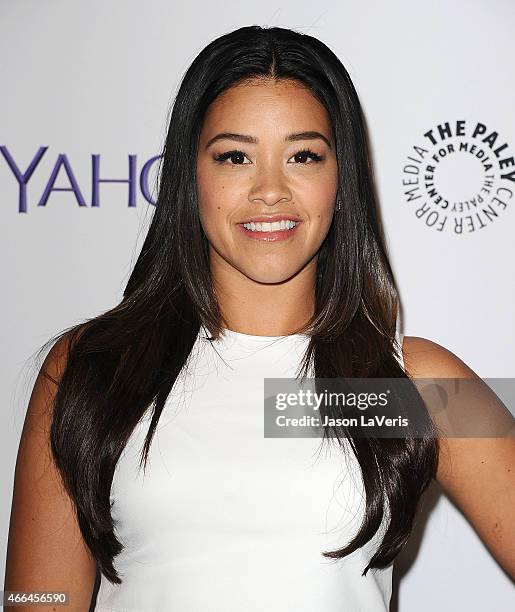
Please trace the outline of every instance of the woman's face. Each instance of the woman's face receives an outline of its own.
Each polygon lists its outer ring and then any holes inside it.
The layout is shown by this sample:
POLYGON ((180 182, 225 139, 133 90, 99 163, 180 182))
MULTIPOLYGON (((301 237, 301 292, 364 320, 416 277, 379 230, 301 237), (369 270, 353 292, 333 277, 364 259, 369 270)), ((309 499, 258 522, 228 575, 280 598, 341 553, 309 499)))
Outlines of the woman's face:
POLYGON ((240 84, 226 91, 213 102, 207 112, 200 137, 197 164, 197 178, 200 220, 210 245, 210 264, 216 280, 217 272, 242 275, 258 283, 276 283, 288 280, 309 266, 316 268, 317 253, 329 230, 333 216, 337 187, 337 164, 334 139, 329 118, 325 109, 308 90, 296 82, 254 80, 248 84, 240 84), (260 218, 269 220, 262 225, 256 224, 260 218), (283 220, 296 221, 296 225, 290 230, 291 223, 283 220))

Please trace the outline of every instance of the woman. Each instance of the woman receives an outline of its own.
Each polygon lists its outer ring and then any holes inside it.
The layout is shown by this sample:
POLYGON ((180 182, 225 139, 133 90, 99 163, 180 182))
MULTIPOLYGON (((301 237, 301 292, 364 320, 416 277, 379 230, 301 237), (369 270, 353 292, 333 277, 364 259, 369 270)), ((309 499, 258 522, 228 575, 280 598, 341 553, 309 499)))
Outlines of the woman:
POLYGON ((96 610, 368 610, 388 610, 393 561, 408 539, 420 497, 434 477, 456 501, 502 565, 515 574, 512 510, 515 501, 506 467, 514 464, 515 450, 509 439, 439 440, 426 411, 427 435, 392 438, 354 438, 336 427, 332 445, 315 438, 264 438, 263 433, 263 378, 294 378, 299 370, 318 377, 408 378, 403 366, 403 354, 410 376, 478 378, 463 362, 444 348, 424 338, 403 338, 397 331, 398 299, 378 220, 363 118, 354 86, 338 58, 319 40, 292 30, 251 26, 223 35, 203 49, 185 75, 173 107, 161 170, 158 200, 153 221, 119 306, 62 334, 47 356, 30 400, 17 463, 5 589, 68 590, 72 602, 86 610, 92 596, 97 566, 102 575, 96 610))

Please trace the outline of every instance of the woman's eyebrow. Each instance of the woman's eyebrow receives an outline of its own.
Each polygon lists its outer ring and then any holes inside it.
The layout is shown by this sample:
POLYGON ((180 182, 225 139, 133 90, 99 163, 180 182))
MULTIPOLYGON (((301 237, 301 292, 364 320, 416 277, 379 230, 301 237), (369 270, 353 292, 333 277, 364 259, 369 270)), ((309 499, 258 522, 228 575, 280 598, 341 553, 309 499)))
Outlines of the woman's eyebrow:
MULTIPOLYGON (((208 149, 211 145, 220 140, 230 140, 252 144, 256 144, 260 141, 255 137, 241 134, 226 132, 218 134, 209 140, 204 149, 208 149)), ((316 131, 303 131, 305 132, 292 133, 285 136, 284 141, 288 142, 304 140, 309 140, 322 139, 327 144, 329 148, 332 148, 330 141, 322 134, 316 131)))

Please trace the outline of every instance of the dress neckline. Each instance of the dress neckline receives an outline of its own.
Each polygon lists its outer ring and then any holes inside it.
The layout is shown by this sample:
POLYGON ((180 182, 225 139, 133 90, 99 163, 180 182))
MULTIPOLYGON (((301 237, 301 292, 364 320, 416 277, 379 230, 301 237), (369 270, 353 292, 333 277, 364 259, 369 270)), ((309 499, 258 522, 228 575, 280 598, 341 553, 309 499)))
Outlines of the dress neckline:
POLYGON ((276 340, 289 337, 298 337, 302 334, 292 334, 276 336, 253 335, 235 331, 227 328, 223 328, 223 334, 228 337, 232 337, 239 338, 245 340, 261 340, 265 341, 276 340))
MULTIPOLYGON (((257 342, 269 342, 288 338, 295 339, 309 337, 304 334, 299 334, 301 333, 273 336, 253 335, 235 331, 227 328, 223 328, 220 340, 225 339, 230 339, 242 341, 257 342)), ((205 335, 208 337, 209 333, 206 328, 202 326, 205 335)))

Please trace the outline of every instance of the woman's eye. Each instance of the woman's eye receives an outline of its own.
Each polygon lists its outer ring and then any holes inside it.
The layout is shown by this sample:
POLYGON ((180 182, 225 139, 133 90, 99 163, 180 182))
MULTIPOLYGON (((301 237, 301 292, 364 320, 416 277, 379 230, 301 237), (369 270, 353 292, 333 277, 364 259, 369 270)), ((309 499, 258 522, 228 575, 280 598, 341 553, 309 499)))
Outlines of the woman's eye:
POLYGON ((322 161, 323 157, 317 154, 309 149, 305 149, 296 153, 293 157, 300 163, 305 163, 305 160, 309 157, 314 161, 311 163, 317 163, 322 161))
POLYGON ((215 161, 221 164, 223 164, 226 160, 231 159, 233 163, 228 165, 249 165, 242 162, 245 158, 245 154, 241 151, 235 150, 233 151, 228 151, 219 155, 215 156, 215 161))

